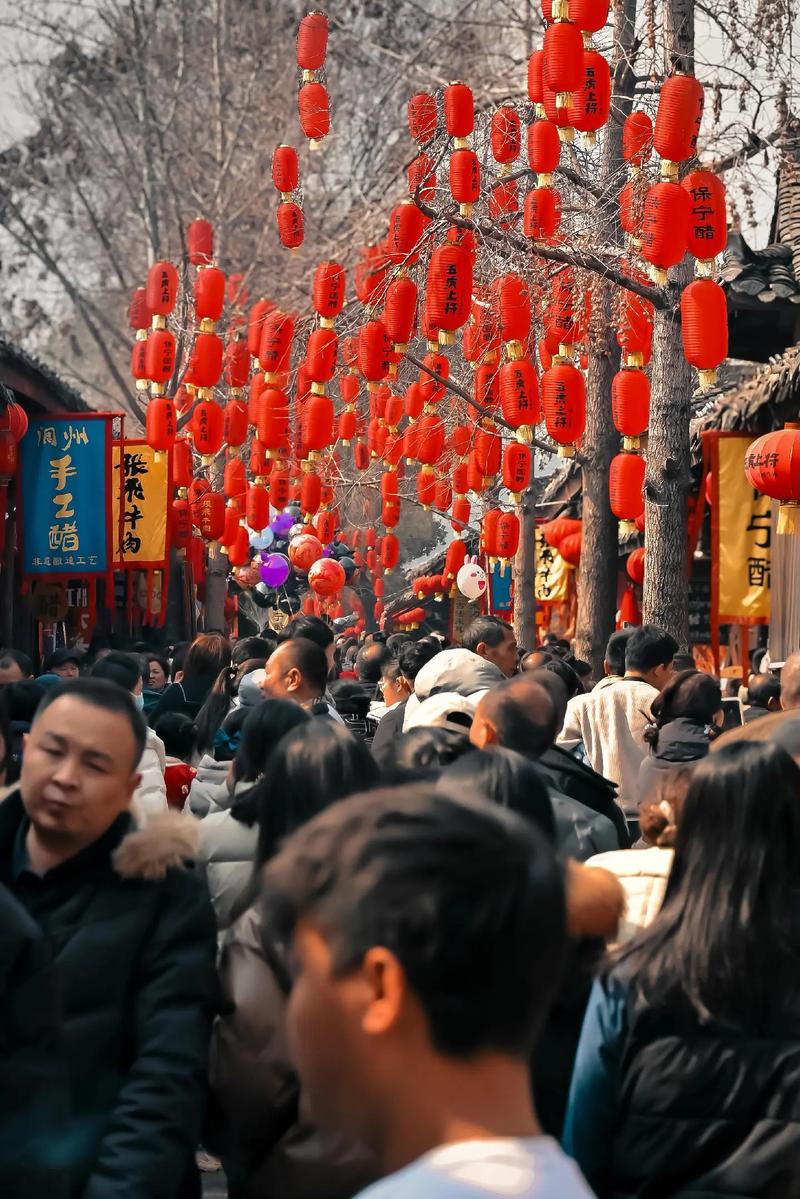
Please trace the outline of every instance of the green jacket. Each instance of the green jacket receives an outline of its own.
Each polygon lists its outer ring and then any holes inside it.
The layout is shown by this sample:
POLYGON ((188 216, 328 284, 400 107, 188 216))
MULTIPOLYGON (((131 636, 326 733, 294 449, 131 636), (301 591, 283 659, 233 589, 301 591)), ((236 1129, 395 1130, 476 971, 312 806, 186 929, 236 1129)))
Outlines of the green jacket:
POLYGON ((175 1199, 191 1164, 203 1117, 211 1024, 216 1001, 215 922, 203 880, 179 863, 186 854, 186 835, 179 813, 154 818, 145 829, 136 829, 129 814, 121 815, 95 844, 40 878, 29 871, 23 842, 28 823, 17 791, 0 804, 0 879, 41 927, 54 955, 63 1022, 63 1045, 69 1080, 71 1114, 69 1144, 71 1196, 94 1199, 175 1199))

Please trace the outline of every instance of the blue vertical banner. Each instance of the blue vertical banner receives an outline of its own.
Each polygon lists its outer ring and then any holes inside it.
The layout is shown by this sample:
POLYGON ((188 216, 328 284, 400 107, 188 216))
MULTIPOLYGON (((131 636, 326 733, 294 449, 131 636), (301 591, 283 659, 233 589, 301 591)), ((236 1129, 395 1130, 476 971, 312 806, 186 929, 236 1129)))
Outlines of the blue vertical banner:
POLYGON ((20 496, 22 541, 21 548, 22 573, 26 576, 45 575, 50 576, 89 577, 107 574, 110 568, 111 464, 111 414, 68 414, 30 419, 28 431, 20 444, 21 481, 20 496))
POLYGON ((513 598, 512 591, 513 573, 511 563, 494 562, 490 574, 490 614, 505 617, 510 616, 513 610, 513 598))

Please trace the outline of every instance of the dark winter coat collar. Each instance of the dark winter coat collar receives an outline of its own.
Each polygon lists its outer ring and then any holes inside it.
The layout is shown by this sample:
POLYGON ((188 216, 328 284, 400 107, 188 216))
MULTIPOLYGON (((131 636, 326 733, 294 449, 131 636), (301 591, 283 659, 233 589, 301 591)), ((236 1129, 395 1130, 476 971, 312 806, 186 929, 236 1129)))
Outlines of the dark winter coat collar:
POLYGON ((679 717, 663 726, 659 732, 657 747, 653 756, 665 762, 679 762, 694 761, 707 755, 711 737, 709 727, 684 717, 679 717))

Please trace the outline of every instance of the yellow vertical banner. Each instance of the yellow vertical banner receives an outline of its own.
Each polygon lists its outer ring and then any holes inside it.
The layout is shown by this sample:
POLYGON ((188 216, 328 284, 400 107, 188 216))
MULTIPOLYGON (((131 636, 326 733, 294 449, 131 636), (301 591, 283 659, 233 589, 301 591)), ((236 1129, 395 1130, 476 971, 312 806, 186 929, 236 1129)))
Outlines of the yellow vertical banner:
POLYGON ((145 441, 113 442, 112 453, 114 562, 117 567, 163 568, 168 554, 169 458, 167 454, 158 455, 145 441))
POLYGON ((548 545, 541 530, 537 528, 535 534, 536 569, 535 574, 535 600, 540 603, 562 603, 568 598, 568 579, 570 568, 555 548, 548 545))
POLYGON ((764 624, 769 622, 770 605, 772 517, 770 499, 754 490, 743 473, 746 450, 752 441, 752 434, 712 433, 712 600, 713 616, 717 624, 764 624))

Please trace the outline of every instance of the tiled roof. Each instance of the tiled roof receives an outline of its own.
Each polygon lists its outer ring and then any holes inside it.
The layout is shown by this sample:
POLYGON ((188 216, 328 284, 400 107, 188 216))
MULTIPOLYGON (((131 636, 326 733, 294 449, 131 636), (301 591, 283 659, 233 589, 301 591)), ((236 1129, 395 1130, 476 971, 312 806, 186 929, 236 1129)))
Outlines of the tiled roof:
POLYGON ((89 411, 90 407, 77 390, 63 380, 51 369, 35 357, 14 343, 0 336, 0 380, 14 389, 20 387, 20 380, 30 384, 30 392, 27 388, 21 389, 45 409, 53 406, 46 401, 55 401, 55 405, 70 412, 89 411))
POLYGON ((774 243, 756 252, 749 247, 741 233, 731 233, 720 273, 721 280, 726 287, 735 305, 737 299, 765 304, 782 303, 800 304, 800 283, 796 277, 793 261, 792 247, 790 243, 774 243))

